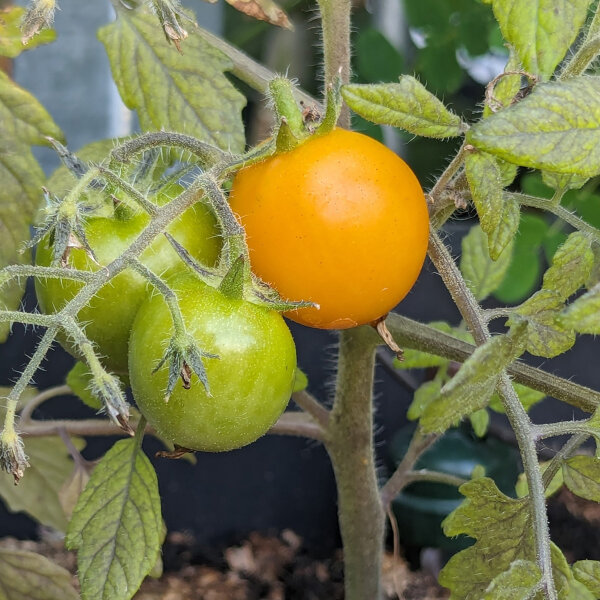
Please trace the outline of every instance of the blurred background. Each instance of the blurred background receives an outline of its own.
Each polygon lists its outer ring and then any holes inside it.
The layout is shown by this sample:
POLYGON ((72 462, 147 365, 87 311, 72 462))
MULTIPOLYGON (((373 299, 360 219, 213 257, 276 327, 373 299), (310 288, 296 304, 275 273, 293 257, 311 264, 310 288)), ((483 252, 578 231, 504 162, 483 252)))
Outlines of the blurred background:
MULTIPOLYGON (((299 439, 268 436, 248 447, 224 454, 197 454, 197 463, 153 459, 158 474, 166 523, 170 530, 189 530, 200 544, 228 543, 253 531, 292 529, 301 536, 311 553, 325 556, 339 545, 333 475, 323 446, 299 439)), ((465 120, 478 116, 486 83, 503 70, 508 55, 489 6, 475 0, 371 0, 354 4, 354 79, 362 84, 396 80, 403 73, 414 74, 465 120)), ((66 136, 69 148, 74 151, 91 141, 122 136, 136 130, 136 119, 123 105, 112 81, 105 51, 94 32, 114 17, 108 1, 61 0, 55 26, 59 38, 53 43, 23 54, 14 61, 13 78, 42 102, 66 136)), ((184 4, 195 11, 199 25, 219 34, 273 70, 286 73, 314 96, 320 96, 318 17, 314 2, 291 0, 282 3, 296 28, 293 33, 246 17, 224 3, 211 4, 187 0, 184 4)), ((544 267, 566 233, 535 211, 525 214, 509 275, 513 281, 502 286, 486 306, 520 302, 539 285, 544 267)), ((426 373, 394 370, 391 357, 382 350, 378 358, 376 397, 376 439, 381 475, 392 467, 392 441, 407 424, 406 410, 426 373)), ((401 132, 377 126, 356 118, 353 127, 384 142, 407 160, 427 190, 451 157, 457 143, 413 138, 401 132)), ((325 402, 329 402, 334 374, 337 334, 313 330, 289 323, 298 347, 299 365, 309 377, 309 391, 325 402)), ((416 286, 396 310, 421 322, 446 321, 456 326, 461 320, 441 281, 428 261, 416 286)), ((582 336, 572 350, 554 360, 532 359, 530 363, 596 389, 600 384, 596 353, 590 336, 582 336)), ((10 385, 30 354, 39 334, 16 326, 8 342, 0 346, 0 385, 10 385)), ((244 115, 250 145, 267 136, 271 122, 262 96, 235 80, 249 100, 244 115)), ((74 360, 56 346, 35 381, 40 390, 63 382, 74 360)), ((23 513, 10 514, 0 501, 0 536, 35 537, 40 534, 37 525, 23 513)), ((572 193, 567 202, 586 213, 581 216, 600 227, 600 200, 593 185, 572 193)), ((443 229, 454 256, 459 257, 462 238, 475 220, 472 211, 457 212, 443 229)), ((71 397, 47 401, 35 414, 39 419, 92 414, 71 397)), ((574 409, 548 398, 532 409, 534 421, 577 418, 574 409)), ((535 174, 522 172, 516 185, 536 193, 548 194, 535 174)), ((494 415, 487 439, 511 439, 502 415, 494 415)), ((35 152, 47 175, 60 163, 52 150, 36 147, 35 152)), ((100 456, 114 440, 90 439, 83 455, 90 459, 100 456)), ((467 451, 466 466, 485 452, 478 445, 467 451)), ((460 438, 468 445, 475 436, 464 427, 460 438)), ((36 300, 30 290, 25 301, 28 309, 34 309, 36 300)), ((146 443, 150 457, 160 446, 150 439, 146 443)), ((13 485, 6 475, 1 474, 0 486, 13 485)), ((416 546, 431 544, 426 540, 414 540, 416 546)))

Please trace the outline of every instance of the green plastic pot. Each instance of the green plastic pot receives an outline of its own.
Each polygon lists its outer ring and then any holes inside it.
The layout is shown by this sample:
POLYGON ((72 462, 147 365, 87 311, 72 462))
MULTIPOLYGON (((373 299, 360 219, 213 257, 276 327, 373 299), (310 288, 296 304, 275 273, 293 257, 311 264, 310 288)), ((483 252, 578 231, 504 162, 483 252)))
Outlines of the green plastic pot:
MULTIPOLYGON (((515 448, 493 437, 477 438, 467 425, 447 432, 416 461, 415 469, 426 469, 445 473, 468 479, 477 465, 483 466, 486 475, 494 480, 501 491, 510 496, 515 496, 514 487, 520 470, 517 452, 515 448)), ((401 542, 405 546, 438 548, 451 552, 456 552, 472 544, 473 540, 465 535, 450 539, 443 534, 441 524, 445 517, 460 505, 464 498, 455 486, 440 483, 421 482, 408 485, 391 503, 398 523, 401 542)), ((414 424, 400 430, 393 438, 389 448, 390 467, 394 469, 402 460, 415 430, 414 424)))

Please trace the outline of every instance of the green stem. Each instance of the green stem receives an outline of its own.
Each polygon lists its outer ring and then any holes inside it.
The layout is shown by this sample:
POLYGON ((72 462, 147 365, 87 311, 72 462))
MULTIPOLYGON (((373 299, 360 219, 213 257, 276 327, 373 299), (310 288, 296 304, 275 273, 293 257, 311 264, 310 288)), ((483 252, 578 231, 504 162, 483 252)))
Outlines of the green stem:
POLYGON ((151 216, 155 215, 157 211, 157 206, 150 201, 134 187, 123 180, 115 173, 109 169, 99 165, 98 169, 103 178, 114 186, 122 190, 140 207, 151 216))
POLYGON ((600 4, 596 6, 596 11, 584 38, 575 54, 569 60, 560 74, 559 79, 563 80, 583 74, 600 52, 600 4))
POLYGON ((507 193, 522 205, 545 210, 552 213, 576 229, 593 237, 600 242, 600 230, 592 226, 582 219, 578 217, 563 206, 559 204, 555 204, 550 200, 545 199, 518 193, 507 193))
POLYGON ((557 454, 553 457, 550 463, 545 470, 543 476, 543 480, 544 488, 548 488, 554 477, 562 466, 562 463, 590 437, 588 433, 579 433, 579 434, 572 436, 568 442, 564 444, 557 454))
POLYGON ((372 392, 374 369, 375 344, 368 326, 341 331, 335 399, 327 430, 326 445, 334 470, 338 492, 338 512, 344 552, 345 600, 377 600, 381 597, 380 578, 382 562, 385 516, 379 497, 374 453, 372 392))
POLYGON ((414 465, 419 458, 439 437, 437 434, 424 435, 418 428, 414 433, 408 448, 403 458, 392 475, 381 489, 380 494, 381 504, 386 511, 391 502, 409 482, 409 474, 414 473, 412 470, 414 465))
MULTIPOLYGON (((537 561, 542 573, 542 577, 546 598, 550 600, 558 599, 552 573, 550 538, 545 502, 544 488, 533 435, 531 422, 512 385, 505 372, 501 377, 497 388, 509 421, 517 439, 529 489, 537 561)), ((429 255, 462 315, 478 345, 485 343, 490 337, 481 308, 466 285, 459 270, 447 249, 432 229, 430 236, 429 255)))
MULTIPOLYGON (((342 84, 350 83, 350 58, 351 54, 350 37, 351 15, 351 0, 318 0, 321 15, 324 58, 324 89, 326 90, 335 83, 336 78, 340 76, 342 84)), ((350 113, 347 106, 343 106, 338 122, 339 126, 350 129, 350 113)))
POLYGON ((534 425, 532 429, 534 440, 538 441, 543 439, 576 433, 584 433, 588 436, 594 434, 594 428, 590 425, 589 420, 585 419, 586 420, 571 421, 534 425))
POLYGON ((463 478, 442 472, 431 471, 426 469, 421 469, 416 471, 409 471, 406 475, 405 479, 406 485, 416 482, 428 482, 439 483, 456 487, 459 487, 469 481, 463 478))
POLYGON ((10 265, 0 270, 0 274, 5 274, 11 277, 2 277, 0 280, 2 284, 6 283, 14 278, 27 277, 62 279, 87 282, 92 279, 93 273, 86 271, 82 271, 72 268, 48 267, 44 266, 24 265, 10 265))

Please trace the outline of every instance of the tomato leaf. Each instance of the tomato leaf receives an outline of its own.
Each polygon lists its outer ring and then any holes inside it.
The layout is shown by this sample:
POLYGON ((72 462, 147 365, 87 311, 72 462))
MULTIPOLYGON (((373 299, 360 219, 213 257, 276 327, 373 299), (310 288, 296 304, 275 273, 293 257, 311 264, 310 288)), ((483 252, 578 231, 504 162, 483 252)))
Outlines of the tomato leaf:
POLYGON ((115 22, 100 29, 98 35, 108 54, 114 79, 124 102, 128 107, 137 111, 142 131, 172 130, 189 134, 226 150, 241 151, 244 146, 244 132, 240 113, 246 100, 228 80, 224 73, 233 67, 227 57, 197 34, 193 34, 185 41, 185 54, 181 55, 166 40, 156 17, 143 9, 130 10, 117 3, 117 18, 115 22))
POLYGON ((580 333, 597 335, 600 334, 600 284, 597 285, 566 308, 561 315, 560 321, 564 326, 569 327, 580 333))
POLYGON ((438 397, 441 391, 441 382, 434 380, 423 383, 415 392, 411 403, 407 412, 407 418, 410 420, 416 420, 421 417, 428 404, 438 397))
POLYGON ((596 597, 600 597, 600 562, 592 560, 581 560, 574 563, 572 568, 574 577, 591 591, 596 597))
POLYGON ((496 261, 492 260, 489 254, 487 239, 480 226, 475 225, 462 240, 462 251, 460 263, 460 269, 470 290, 478 300, 482 300, 491 294, 500 285, 504 278, 511 261, 512 242, 496 261))
POLYGON ((493 0, 493 10, 504 37, 515 49, 526 71, 541 76, 543 80, 549 78, 575 39, 586 18, 590 0, 535 0, 493 0))
MULTIPOLYGON (((562 470, 559 469, 548 486, 545 491, 545 497, 548 498, 562 488, 564 481, 562 470)), ((529 494, 528 485, 525 473, 519 474, 515 489, 518 498, 523 498, 529 494)), ((545 472, 551 461, 540 462, 540 468, 542 473, 545 472)))
POLYGON ((470 414, 469 418, 473 431, 477 437, 481 438, 484 437, 487 432, 489 424, 490 419, 489 412, 484 408, 476 411, 470 414))
POLYGON ((425 432, 442 432, 464 417, 486 406, 495 390, 502 370, 520 354, 522 350, 518 334, 494 336, 484 344, 478 347, 462 366, 454 377, 442 388, 439 396, 427 404, 423 411, 420 423, 425 432))
POLYGON ((531 561, 525 560, 515 560, 510 565, 508 569, 495 577, 485 591, 483 600, 529 600, 535 591, 541 579, 541 572, 537 564, 531 561))
POLYGON ((162 525, 157 479, 152 465, 139 447, 136 439, 120 440, 111 448, 96 467, 84 491, 80 496, 67 531, 66 544, 68 548, 78 550, 78 569, 82 599, 87 600, 109 597, 113 600, 128 600, 134 595, 144 578, 154 566, 159 553, 162 525))
POLYGON ((444 138, 460 136, 463 131, 460 117, 448 110, 443 103, 430 92, 414 77, 403 75, 398 83, 369 84, 371 85, 356 84, 342 86, 342 96, 350 108, 365 119, 381 125, 389 125, 400 128, 419 136, 435 138, 444 138))
POLYGON ((571 492, 585 499, 600 502, 600 459, 590 456, 582 455, 578 455, 570 458, 563 463, 563 472, 564 482, 571 492))
MULTIPOLYGON (((527 411, 534 405, 546 397, 545 393, 535 390, 524 385, 513 382, 513 386, 523 406, 527 411)), ((494 394, 489 404, 489 408, 499 413, 505 413, 503 405, 498 395, 494 394)))
MULTIPOLYGON (((34 97, 11 81, 7 75, 0 71, 0 182, 0 237, 3 241, 0 245, 0 268, 13 263, 29 263, 31 259, 30 252, 19 253, 18 249, 29 237, 29 228, 41 197, 41 188, 45 179, 41 168, 31 152, 31 145, 47 144, 44 135, 62 139, 62 134, 49 115, 34 97)), ((23 296, 25 279, 20 282, 14 280, 0 289, 0 306, 9 310, 17 309, 23 296)), ((5 341, 9 332, 10 324, 0 324, 0 342, 5 341)))
POLYGON ((544 219, 536 215, 525 213, 521 215, 518 232, 513 242, 512 259, 502 282, 492 294, 502 302, 514 304, 530 295, 536 287, 541 276, 540 246, 548 230, 548 226, 544 219))
MULTIPOLYGON (((439 574, 439 582, 451 590, 450 600, 475 600, 493 598, 528 598, 528 596, 490 596, 484 594, 499 590, 501 581, 513 586, 520 593, 519 587, 527 589, 528 581, 521 576, 523 572, 520 566, 513 566, 516 561, 535 562, 536 557, 529 504, 526 499, 513 499, 501 493, 491 479, 482 477, 462 485, 459 490, 466 498, 461 505, 446 518, 442 524, 444 532, 447 536, 467 535, 476 539, 475 544, 453 556, 439 574)), ((552 543, 551 550, 553 574, 560 598, 571 600, 593 600, 575 579, 560 549, 552 543)))
POLYGON ((519 165, 562 173, 591 177, 600 173, 600 77, 580 77, 563 82, 539 84, 530 95, 518 103, 475 124, 467 134, 467 141, 480 149, 519 165))
POLYGON ((23 7, 17 6, 10 6, 0 11, 0 56, 11 58, 17 57, 22 51, 34 48, 37 46, 51 42, 56 39, 56 33, 54 30, 46 29, 42 31, 37 35, 29 40, 25 45, 22 41, 23 35, 21 28, 21 22, 26 11, 23 7))
POLYGON ((480 221, 482 230, 489 234, 497 228, 500 222, 504 199, 500 168, 495 158, 488 153, 473 151, 467 153, 465 159, 465 170, 471 193, 480 221))
POLYGON ((79 596, 71 583, 71 574, 65 569, 53 563, 42 555, 26 551, 0 548, 0 600, 78 600, 79 596))
MULTIPOLYGON (((59 492, 71 476, 73 469, 73 463, 63 442, 57 437, 46 437, 42 438, 24 438, 25 452, 29 459, 30 466, 27 470, 27 476, 23 478, 18 486, 12 485, 12 477, 5 473, 0 473, 0 495, 10 510, 14 512, 21 511, 25 512, 42 524, 52 527, 60 531, 65 531, 67 527, 67 520, 59 498, 59 492)), ((81 438, 71 438, 76 448, 81 449, 86 444, 81 438)))
POLYGON ((563 306, 563 300, 559 294, 554 291, 542 289, 536 293, 514 310, 507 322, 510 327, 521 327, 525 322, 527 326, 523 333, 523 338, 525 342, 527 351, 534 355, 549 358, 556 356, 570 349, 575 342, 575 334, 573 330, 563 324, 560 319, 560 311, 563 306))
POLYGON ((568 298, 584 284, 588 278, 593 266, 594 260, 590 239, 581 232, 573 232, 557 250, 553 257, 551 266, 543 276, 543 289, 555 291, 563 300, 568 298))

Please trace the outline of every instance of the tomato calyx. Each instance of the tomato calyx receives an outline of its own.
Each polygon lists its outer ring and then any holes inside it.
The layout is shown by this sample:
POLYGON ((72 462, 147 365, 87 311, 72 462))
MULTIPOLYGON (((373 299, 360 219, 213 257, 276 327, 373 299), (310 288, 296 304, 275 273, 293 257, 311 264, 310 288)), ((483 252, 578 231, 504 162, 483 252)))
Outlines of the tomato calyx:
POLYGON ((83 248, 92 261, 98 264, 98 260, 88 242, 84 226, 85 220, 92 212, 91 208, 71 198, 62 199, 43 188, 46 205, 45 210, 47 217, 41 226, 37 228, 33 237, 26 245, 27 248, 35 247, 46 235, 51 235, 53 248, 51 266, 67 267, 68 263, 68 258, 72 248, 83 248))
POLYGON ((184 457, 186 454, 190 454, 195 452, 195 450, 184 447, 174 443, 174 449, 170 451, 168 450, 158 451, 155 453, 155 457, 158 458, 179 459, 184 457))
POLYGON ((105 371, 99 371, 92 367, 91 393, 102 402, 104 411, 111 420, 128 434, 133 436, 134 432, 129 423, 129 406, 126 401, 122 390, 120 382, 117 377, 105 371))
POLYGON ((184 263, 205 283, 211 287, 216 289, 231 299, 242 299, 255 305, 260 306, 279 312, 285 312, 302 308, 315 307, 314 303, 306 301, 293 301, 281 298, 278 292, 262 281, 251 272, 247 250, 243 250, 231 264, 226 252, 223 253, 223 259, 216 269, 211 269, 197 262, 182 245, 169 234, 165 234, 167 238, 184 263))
POLYGON ((156 373, 162 366, 168 363, 169 367, 168 380, 164 398, 165 402, 168 402, 178 380, 181 379, 184 389, 190 389, 192 376, 194 372, 205 388, 207 394, 210 395, 209 385, 203 360, 205 358, 219 359, 218 355, 201 351, 193 337, 185 332, 175 334, 171 339, 168 347, 165 353, 153 370, 152 374, 156 373))

